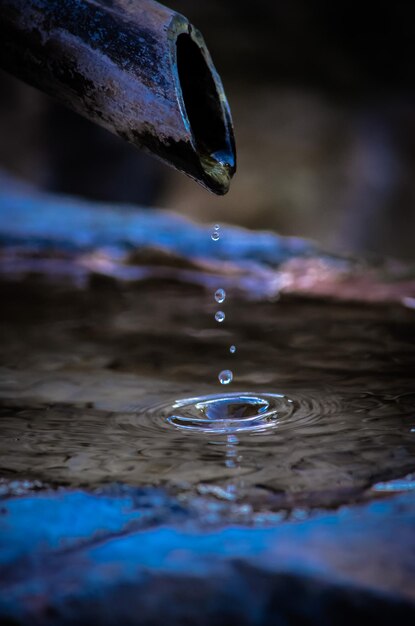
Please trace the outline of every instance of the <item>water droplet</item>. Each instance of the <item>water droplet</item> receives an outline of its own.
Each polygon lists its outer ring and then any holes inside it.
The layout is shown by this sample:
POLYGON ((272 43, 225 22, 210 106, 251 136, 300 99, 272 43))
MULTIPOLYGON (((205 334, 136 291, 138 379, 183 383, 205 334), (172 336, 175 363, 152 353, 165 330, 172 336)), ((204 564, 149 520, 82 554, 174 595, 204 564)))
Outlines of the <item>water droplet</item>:
POLYGON ((224 289, 220 288, 215 293, 215 298, 216 302, 221 303, 223 303, 226 297, 226 293, 224 289))
POLYGON ((220 235, 219 234, 217 231, 214 231, 211 235, 212 240, 214 241, 218 241, 220 239, 220 235))
POLYGON ((220 229, 220 226, 221 225, 217 224, 214 226, 214 230, 217 231, 220 229))
POLYGON ((231 345, 229 351, 230 349, 230 353, 234 354, 236 351, 236 347, 235 345, 231 345))
POLYGON ((233 378, 233 374, 231 370, 225 370, 221 371, 218 377, 221 384, 225 385, 230 383, 231 382, 233 378))
POLYGON ((215 315, 215 318, 217 322, 222 323, 225 319, 225 313, 222 311, 217 311, 215 315))

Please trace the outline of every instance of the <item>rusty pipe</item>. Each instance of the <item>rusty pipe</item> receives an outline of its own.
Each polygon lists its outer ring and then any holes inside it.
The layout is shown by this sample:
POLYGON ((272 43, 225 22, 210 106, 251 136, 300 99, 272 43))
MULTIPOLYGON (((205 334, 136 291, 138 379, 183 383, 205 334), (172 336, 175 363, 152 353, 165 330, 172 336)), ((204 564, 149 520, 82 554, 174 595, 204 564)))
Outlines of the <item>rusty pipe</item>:
POLYGON ((0 64, 4 69, 61 101, 77 112, 173 166, 217 194, 226 194, 236 166, 234 138, 230 110, 223 88, 201 34, 181 15, 152 0, 0 0, 0 64))

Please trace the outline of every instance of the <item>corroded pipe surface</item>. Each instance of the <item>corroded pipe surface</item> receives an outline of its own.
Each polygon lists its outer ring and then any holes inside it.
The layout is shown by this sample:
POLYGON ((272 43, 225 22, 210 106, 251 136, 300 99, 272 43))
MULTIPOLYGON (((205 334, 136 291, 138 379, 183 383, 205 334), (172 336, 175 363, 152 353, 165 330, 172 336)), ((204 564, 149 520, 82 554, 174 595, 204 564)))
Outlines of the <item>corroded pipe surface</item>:
POLYGON ((235 149, 230 111, 221 83, 201 34, 181 15, 151 0, 0 0, 0 63, 3 68, 58 99, 72 109, 187 174, 210 190, 220 194, 226 193, 235 170, 235 149))

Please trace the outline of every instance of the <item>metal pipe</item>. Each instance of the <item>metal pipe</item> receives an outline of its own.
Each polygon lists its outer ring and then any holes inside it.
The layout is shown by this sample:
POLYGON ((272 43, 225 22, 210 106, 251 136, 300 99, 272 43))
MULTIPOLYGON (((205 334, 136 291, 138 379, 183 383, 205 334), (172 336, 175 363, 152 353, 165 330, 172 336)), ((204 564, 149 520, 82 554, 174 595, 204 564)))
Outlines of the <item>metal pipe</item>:
POLYGON ((213 192, 223 195, 227 191, 236 166, 234 138, 229 106, 221 83, 201 34, 181 15, 152 0, 0 0, 0 65, 8 71, 59 100, 77 112, 187 174, 213 192))

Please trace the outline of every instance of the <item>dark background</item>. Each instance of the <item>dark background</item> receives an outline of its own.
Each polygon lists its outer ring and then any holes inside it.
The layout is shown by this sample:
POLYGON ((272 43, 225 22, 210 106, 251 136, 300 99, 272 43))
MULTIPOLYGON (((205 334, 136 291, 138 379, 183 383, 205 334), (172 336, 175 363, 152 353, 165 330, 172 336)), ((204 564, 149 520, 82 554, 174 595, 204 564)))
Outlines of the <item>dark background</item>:
POLYGON ((168 5, 184 14, 201 29, 224 83, 234 117, 238 155, 238 171, 228 196, 218 199, 187 179, 56 104, 47 97, 4 74, 0 76, 0 165, 45 189, 102 200, 172 208, 202 221, 227 221, 255 228, 271 228, 285 234, 313 237, 332 250, 409 258, 415 258, 415 121, 414 66, 415 24, 411 2, 364 3, 257 0, 171 0, 168 5))

